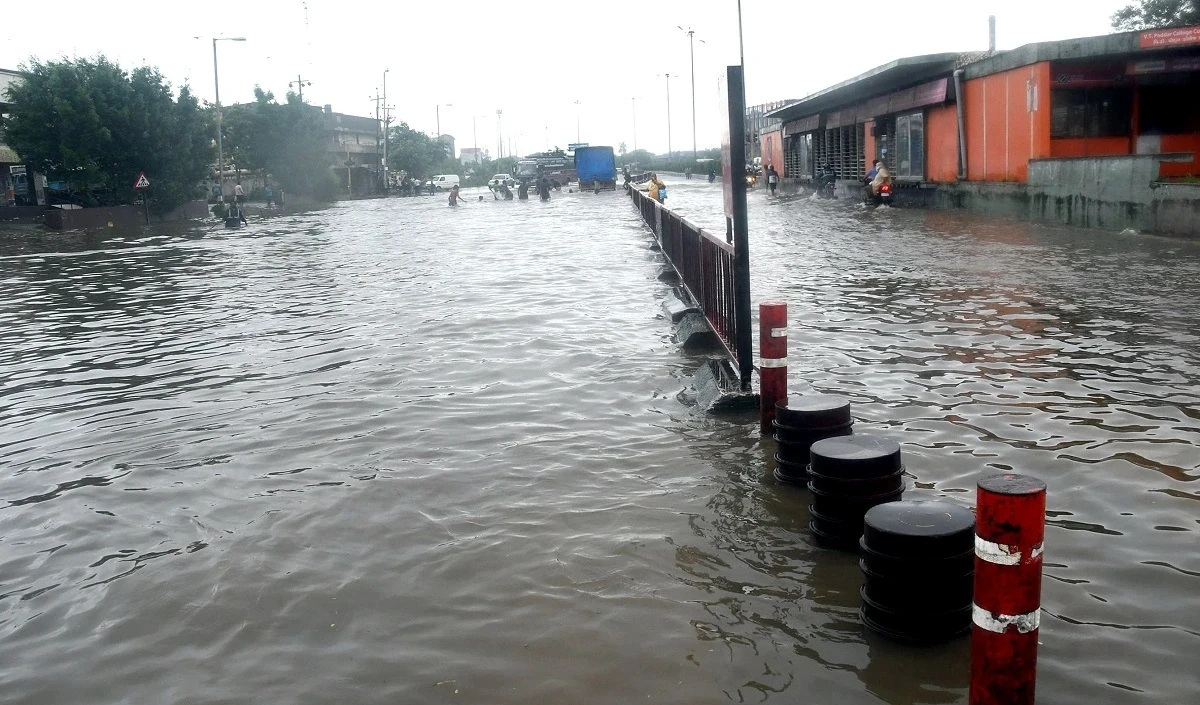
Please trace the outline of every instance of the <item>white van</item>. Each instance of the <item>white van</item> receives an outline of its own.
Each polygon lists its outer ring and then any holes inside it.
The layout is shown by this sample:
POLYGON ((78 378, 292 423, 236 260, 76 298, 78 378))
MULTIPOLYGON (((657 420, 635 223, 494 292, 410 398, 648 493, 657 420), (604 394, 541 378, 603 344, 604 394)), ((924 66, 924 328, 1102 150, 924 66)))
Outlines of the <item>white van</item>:
POLYGON ((430 183, 436 190, 440 191, 444 190, 448 191, 455 186, 460 186, 460 177, 455 174, 447 174, 443 175, 436 175, 431 178, 430 183))

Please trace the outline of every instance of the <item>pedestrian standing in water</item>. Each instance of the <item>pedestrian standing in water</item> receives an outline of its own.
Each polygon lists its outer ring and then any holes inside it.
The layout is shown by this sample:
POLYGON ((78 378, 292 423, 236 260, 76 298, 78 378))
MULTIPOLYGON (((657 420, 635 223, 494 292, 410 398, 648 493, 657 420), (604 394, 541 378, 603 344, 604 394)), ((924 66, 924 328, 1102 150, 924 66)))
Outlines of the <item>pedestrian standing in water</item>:
POLYGON ((658 177, 656 173, 651 173, 648 183, 648 196, 662 204, 666 198, 666 184, 658 177))
POLYGON ((775 195, 778 182, 778 174, 773 166, 774 165, 768 165, 768 184, 771 195, 775 195))
POLYGON ((538 185, 538 193, 540 200, 545 201, 551 200, 549 179, 543 177, 538 185))
POLYGON ((235 202, 239 204, 244 203, 245 199, 245 193, 242 185, 239 179, 236 183, 234 188, 234 192, 235 202))
POLYGON ((271 208, 274 204, 274 194, 272 188, 268 185, 264 187, 264 194, 267 208, 271 208))
POLYGON ((458 185, 454 185, 451 189, 449 194, 448 205, 452 207, 459 205, 459 201, 465 202, 463 198, 461 197, 459 187, 458 185))
POLYGON ((522 180, 518 188, 518 200, 528 200, 528 184, 522 180))

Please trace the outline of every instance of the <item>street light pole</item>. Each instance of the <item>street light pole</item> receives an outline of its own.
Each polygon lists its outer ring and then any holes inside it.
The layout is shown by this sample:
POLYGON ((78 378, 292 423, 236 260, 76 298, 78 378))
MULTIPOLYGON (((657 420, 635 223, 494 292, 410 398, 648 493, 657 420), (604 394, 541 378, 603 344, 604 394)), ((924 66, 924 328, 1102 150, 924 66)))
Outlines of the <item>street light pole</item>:
POLYGON ((636 113, 636 96, 631 98, 632 103, 633 121, 633 141, 634 151, 638 150, 637 149, 637 136, 636 113))
POLYGON ((667 111, 668 133, 668 157, 672 154, 671 138, 671 127, 670 104, 670 94, 669 85, 670 73, 664 74, 666 81, 666 103, 667 111))
POLYGON ((577 144, 581 142, 580 135, 580 109, 581 101, 577 99, 573 102, 577 107, 577 138, 576 142, 577 144))
POLYGON ((695 99, 695 83, 694 60, 694 30, 691 29, 685 30, 680 26, 678 27, 685 32, 689 37, 691 76, 692 121, 693 125, 693 159, 697 158, 696 120, 695 99))
POLYGON ((503 148, 504 144, 503 140, 502 123, 502 109, 497 109, 496 112, 497 118, 498 140, 498 159, 502 159, 504 152, 503 148))
POLYGON ((383 162, 384 190, 385 194, 389 191, 390 179, 388 161, 388 144, 389 122, 387 102, 386 81, 389 69, 385 69, 383 73, 383 135, 383 162))
POLYGON ((217 52, 217 40, 246 41, 244 37, 213 37, 214 80, 218 152, 218 179, 220 186, 220 192, 223 203, 224 186, 222 118, 221 105, 219 95, 219 78, 217 52))

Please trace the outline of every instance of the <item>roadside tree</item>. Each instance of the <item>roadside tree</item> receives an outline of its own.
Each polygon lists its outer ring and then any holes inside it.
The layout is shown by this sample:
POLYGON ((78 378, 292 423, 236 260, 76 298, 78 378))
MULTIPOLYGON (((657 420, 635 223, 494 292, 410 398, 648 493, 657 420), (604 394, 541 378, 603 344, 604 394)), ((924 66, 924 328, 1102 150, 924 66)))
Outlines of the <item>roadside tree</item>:
POLYGON ((1194 25, 1200 24, 1200 0, 1141 0, 1122 9, 1112 15, 1112 25, 1116 31, 1126 31, 1194 25))
POLYGON ((157 69, 145 65, 128 73, 101 55, 96 58, 48 61, 31 60, 22 67, 23 80, 9 87, 7 99, 14 106, 2 123, 7 143, 34 169, 54 181, 68 182, 70 200, 85 206, 132 204, 136 197, 132 187, 140 171, 151 179, 150 203, 156 211, 166 211, 200 195, 213 155, 211 114, 202 108, 185 84, 176 97, 157 69))

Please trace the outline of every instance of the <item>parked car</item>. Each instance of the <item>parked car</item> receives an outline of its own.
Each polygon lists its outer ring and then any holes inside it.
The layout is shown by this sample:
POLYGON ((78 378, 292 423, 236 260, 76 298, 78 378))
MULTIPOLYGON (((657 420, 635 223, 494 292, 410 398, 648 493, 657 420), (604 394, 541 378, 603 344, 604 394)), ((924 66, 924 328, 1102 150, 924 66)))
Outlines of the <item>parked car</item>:
POLYGON ((449 191, 452 187, 460 185, 460 177, 455 174, 444 174, 442 175, 436 175, 431 178, 429 183, 435 190, 442 191, 449 191))
POLYGON ((515 187, 516 183, 515 179, 510 174, 500 173, 501 174, 496 174, 488 181, 488 187, 494 189, 502 185, 508 186, 510 188, 515 187))

